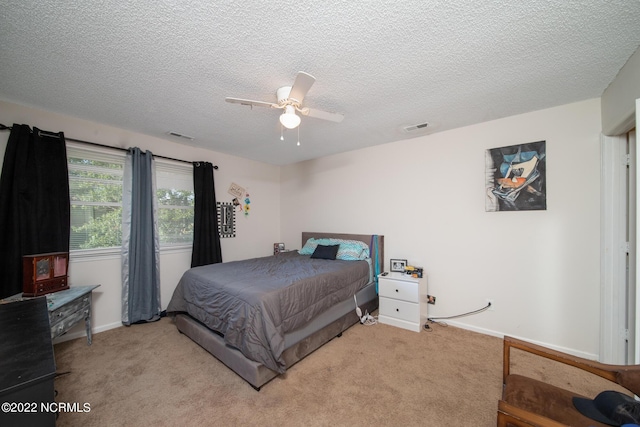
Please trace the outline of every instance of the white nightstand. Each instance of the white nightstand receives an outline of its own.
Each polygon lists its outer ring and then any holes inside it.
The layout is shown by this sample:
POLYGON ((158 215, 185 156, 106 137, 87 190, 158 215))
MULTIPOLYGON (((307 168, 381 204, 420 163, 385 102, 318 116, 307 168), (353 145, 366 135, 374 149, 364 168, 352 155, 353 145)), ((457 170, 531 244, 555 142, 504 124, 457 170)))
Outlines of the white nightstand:
POLYGON ((385 276, 378 275, 379 306, 378 319, 380 323, 386 324, 418 332, 420 332, 427 318, 427 289, 426 278, 415 278, 405 274, 397 272, 392 272, 385 276))

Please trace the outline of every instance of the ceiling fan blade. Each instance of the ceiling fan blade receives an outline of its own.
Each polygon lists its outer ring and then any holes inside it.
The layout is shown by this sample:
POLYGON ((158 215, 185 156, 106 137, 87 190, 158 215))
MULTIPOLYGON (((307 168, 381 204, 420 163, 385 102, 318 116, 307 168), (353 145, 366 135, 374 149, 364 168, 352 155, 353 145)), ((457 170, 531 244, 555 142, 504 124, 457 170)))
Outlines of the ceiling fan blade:
POLYGON ((272 103, 260 101, 250 100, 237 98, 227 97, 225 99, 227 102, 232 103, 251 106, 270 107, 278 107, 278 105, 272 103))
POLYGON ((302 114, 306 116, 335 122, 340 123, 344 119, 344 115, 334 112, 329 112, 321 110, 307 108, 301 110, 302 114))
POLYGON ((300 71, 297 75, 293 85, 289 94, 289 99, 293 99, 301 104, 306 94, 314 83, 315 82, 315 78, 309 74, 304 72, 300 71))

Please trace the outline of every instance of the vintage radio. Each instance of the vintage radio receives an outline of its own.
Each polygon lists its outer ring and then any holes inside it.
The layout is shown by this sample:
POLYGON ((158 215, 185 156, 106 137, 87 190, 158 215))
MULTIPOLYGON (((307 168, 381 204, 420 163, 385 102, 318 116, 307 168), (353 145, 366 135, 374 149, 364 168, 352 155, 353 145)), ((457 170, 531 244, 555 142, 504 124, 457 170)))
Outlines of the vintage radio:
POLYGON ((69 288, 67 275, 69 254, 66 252, 54 252, 51 253, 28 255, 23 256, 23 297, 30 297, 38 296, 67 289, 69 288))

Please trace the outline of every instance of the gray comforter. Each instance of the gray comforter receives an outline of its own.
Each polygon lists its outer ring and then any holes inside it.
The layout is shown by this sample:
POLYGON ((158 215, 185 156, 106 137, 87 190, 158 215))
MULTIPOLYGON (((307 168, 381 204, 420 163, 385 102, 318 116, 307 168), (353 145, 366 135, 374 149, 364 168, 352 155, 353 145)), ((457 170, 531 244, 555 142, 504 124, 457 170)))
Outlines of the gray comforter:
POLYGON ((284 335, 303 325, 333 305, 351 297, 370 281, 370 270, 368 261, 348 261, 315 259, 293 252, 287 252, 274 256, 209 265, 190 269, 182 277, 167 308, 168 313, 185 312, 215 331, 222 334, 227 344, 240 350, 247 358, 256 361, 277 372, 284 373, 286 368, 282 355, 284 349, 284 335))

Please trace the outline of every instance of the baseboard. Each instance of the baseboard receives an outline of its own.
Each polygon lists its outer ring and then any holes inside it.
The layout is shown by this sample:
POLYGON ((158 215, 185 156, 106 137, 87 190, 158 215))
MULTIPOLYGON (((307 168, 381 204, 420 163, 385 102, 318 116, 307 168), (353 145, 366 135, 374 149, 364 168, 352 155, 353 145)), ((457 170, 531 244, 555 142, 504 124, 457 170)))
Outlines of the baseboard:
MULTIPOLYGON (((543 342, 529 339, 529 338, 517 336, 512 334, 508 334, 509 336, 559 351, 560 351, 580 357, 592 360, 598 360, 599 355, 586 352, 578 351, 569 348, 558 346, 543 342)), ((486 335, 497 337, 501 339, 504 338, 505 334, 494 330, 479 327, 459 322, 449 320, 446 324, 486 335)), ((86 336, 86 331, 83 329, 80 331, 68 333, 55 339, 54 344, 86 336)), ((121 322, 114 322, 114 323, 103 325, 92 330, 94 335, 101 332, 123 326, 121 322)))
MULTIPOLYGON (((511 334, 505 334, 514 338, 529 342, 576 356, 591 360, 599 360, 599 355, 594 354, 564 347, 558 346, 543 342, 529 339, 529 338, 519 336, 511 334)), ((505 335, 504 333, 471 325, 454 321, 447 321, 446 323, 452 326, 491 336, 494 336, 503 339, 505 335)))

